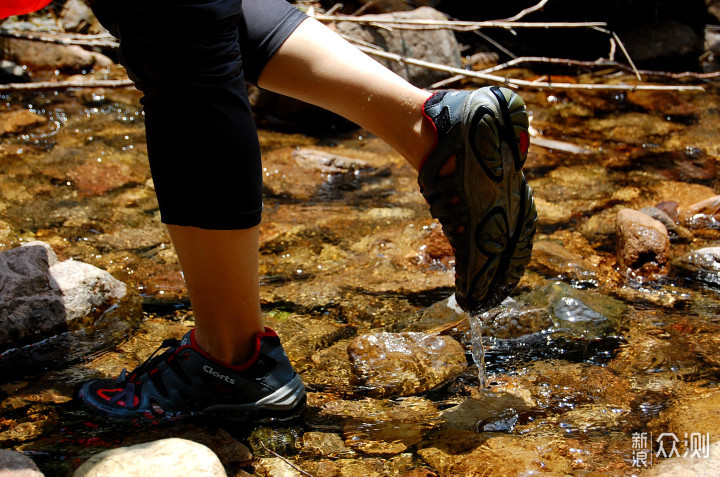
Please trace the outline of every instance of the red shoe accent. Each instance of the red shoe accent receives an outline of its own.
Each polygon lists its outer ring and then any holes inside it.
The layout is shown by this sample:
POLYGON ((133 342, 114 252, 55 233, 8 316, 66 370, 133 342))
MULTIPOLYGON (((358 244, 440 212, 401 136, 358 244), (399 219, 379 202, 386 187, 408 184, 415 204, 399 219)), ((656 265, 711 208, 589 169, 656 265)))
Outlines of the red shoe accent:
POLYGON ((528 153, 530 142, 529 134, 525 131, 521 131, 520 135, 518 139, 519 145, 519 152, 524 155, 528 153))

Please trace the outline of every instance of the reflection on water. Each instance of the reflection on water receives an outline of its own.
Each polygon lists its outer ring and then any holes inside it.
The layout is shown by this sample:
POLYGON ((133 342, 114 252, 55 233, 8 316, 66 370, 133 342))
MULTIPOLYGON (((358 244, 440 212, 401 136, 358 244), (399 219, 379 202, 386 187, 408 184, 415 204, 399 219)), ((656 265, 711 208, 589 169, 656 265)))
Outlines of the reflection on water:
MULTIPOLYGON (((171 435, 202 440, 219 453, 229 469, 253 471, 249 464, 222 453, 223 446, 245 442, 258 457, 270 456, 261 443, 314 475, 402 475, 423 469, 443 475, 471 475, 477 468, 501 476, 550 471, 565 475, 632 474, 632 435, 638 432, 716 432, 716 419, 692 419, 716 400, 720 374, 720 327, 716 254, 702 251, 720 244, 716 211, 695 211, 688 221, 682 218, 689 206, 720 193, 717 172, 720 101, 717 86, 709 84, 703 94, 660 92, 597 93, 525 92, 543 147, 532 147, 525 171, 538 203, 540 226, 531 266, 509 302, 471 320, 444 304, 453 291, 452 253, 434 226, 417 189, 414 173, 389 147, 365 133, 319 137, 260 131, 266 178, 260 253, 263 309, 309 389, 309 409, 303 421, 286 428, 218 429, 217 423, 189 422, 138 430, 134 424, 107 423, 85 413, 71 398, 75 385, 94 376, 112 376, 143 361, 165 337, 182 335, 194 322, 177 260, 160 218, 147 163, 141 112, 136 93, 129 90, 2 95, 3 112, 29 111, 37 121, 25 129, 4 135, 0 147, 0 249, 9 249, 35 239, 50 244, 62 260, 75 259, 103 268, 130 286, 143 300, 146 319, 136 328, 64 368, 1 379, 0 392, 0 446, 27 452, 48 475, 66 475, 96 451, 171 435), (357 380, 346 350, 356 336, 377 332, 421 331, 453 337, 464 345, 468 364, 462 375, 419 395, 372 398, 373 392, 357 380), (661 208, 679 228, 671 231, 671 274, 659 280, 630 280, 617 271, 615 217, 620 209, 649 207, 661 208)), ((262 473, 262 461, 251 463, 262 473)), ((413 389, 412 381, 397 388, 413 389)))

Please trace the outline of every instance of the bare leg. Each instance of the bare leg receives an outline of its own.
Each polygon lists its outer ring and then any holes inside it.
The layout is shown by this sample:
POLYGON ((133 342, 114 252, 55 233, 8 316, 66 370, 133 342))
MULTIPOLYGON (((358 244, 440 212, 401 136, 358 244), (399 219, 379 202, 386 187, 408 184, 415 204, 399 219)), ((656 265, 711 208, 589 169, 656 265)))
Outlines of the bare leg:
MULTIPOLYGON (((310 19, 303 22, 284 43, 266 66, 260 78, 260 86, 331 110, 366 128, 396 148, 416 170, 435 142, 434 130, 424 119, 421 112, 423 103, 431 94, 413 86, 355 48, 318 22, 310 19)), ((258 229, 229 231, 205 230, 190 227, 168 226, 183 269, 196 319, 196 338, 200 347, 221 361, 238 364, 248 358, 255 333, 263 330, 259 300, 258 273, 258 229)))
POLYGON ((423 159, 435 144, 434 128, 424 120, 421 112, 423 103, 431 94, 410 84, 355 48, 328 28, 313 19, 307 19, 291 34, 266 65, 259 79, 259 86, 330 110, 358 124, 384 140, 406 158, 417 171, 423 159))
POLYGON ((168 228, 181 264, 195 315, 195 338, 201 348, 217 359, 228 364, 241 364, 251 355, 254 335, 264 330, 259 299, 258 254, 258 227, 240 230, 206 230, 193 227, 169 225, 168 228))

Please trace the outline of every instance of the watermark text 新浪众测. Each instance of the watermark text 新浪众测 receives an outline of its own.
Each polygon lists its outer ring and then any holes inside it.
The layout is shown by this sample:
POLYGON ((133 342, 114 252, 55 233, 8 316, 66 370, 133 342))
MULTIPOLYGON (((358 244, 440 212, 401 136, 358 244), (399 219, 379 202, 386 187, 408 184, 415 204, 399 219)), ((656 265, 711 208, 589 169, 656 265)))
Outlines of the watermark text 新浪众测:
POLYGON ((710 442, 709 433, 685 433, 682 439, 674 433, 663 432, 655 437, 650 432, 637 432, 632 434, 632 467, 650 467, 661 459, 675 458, 685 458, 689 459, 710 457, 710 442))

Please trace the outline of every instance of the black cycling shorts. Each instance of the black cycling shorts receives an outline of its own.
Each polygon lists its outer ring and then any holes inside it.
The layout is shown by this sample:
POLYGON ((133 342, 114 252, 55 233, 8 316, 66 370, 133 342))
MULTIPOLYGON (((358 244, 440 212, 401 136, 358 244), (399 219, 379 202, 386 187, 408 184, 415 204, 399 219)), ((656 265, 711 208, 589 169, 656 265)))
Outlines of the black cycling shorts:
POLYGON ((262 205, 262 169, 257 132, 248 99, 245 80, 255 84, 265 65, 283 42, 307 16, 284 0, 95 0, 91 5, 97 17, 120 41, 120 61, 143 94, 149 162, 160 207, 162 221, 168 224, 192 226, 208 229, 240 229, 253 227, 260 222, 262 205))

